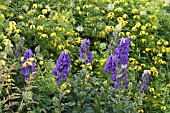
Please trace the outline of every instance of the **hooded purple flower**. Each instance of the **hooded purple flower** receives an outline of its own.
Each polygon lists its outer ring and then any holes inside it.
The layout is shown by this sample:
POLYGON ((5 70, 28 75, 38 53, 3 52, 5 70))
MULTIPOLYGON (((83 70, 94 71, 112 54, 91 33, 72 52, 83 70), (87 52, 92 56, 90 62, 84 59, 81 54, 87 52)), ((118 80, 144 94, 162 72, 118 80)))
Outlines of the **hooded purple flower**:
POLYGON ((20 70, 24 75, 24 79, 27 80, 29 76, 29 72, 30 70, 33 74, 35 71, 35 66, 33 61, 29 61, 29 58, 33 58, 34 55, 33 54, 31 50, 32 49, 26 49, 25 53, 24 54, 24 59, 23 59, 21 64, 22 66, 21 65, 21 70, 20 70))
POLYGON ((90 48, 90 40, 88 39, 83 39, 79 50, 80 54, 80 60, 84 60, 83 59, 85 60, 85 64, 89 63, 88 62, 88 61, 91 62, 93 61, 92 54, 90 51, 89 46, 90 48))
POLYGON ((56 82, 59 83, 60 83, 60 76, 62 76, 62 80, 66 80, 66 76, 67 76, 69 72, 68 68, 70 67, 70 58, 68 54, 64 51, 60 54, 58 61, 57 59, 56 67, 54 69, 52 74, 55 76, 56 76, 56 82))
POLYGON ((104 69, 104 71, 105 73, 109 71, 111 74, 112 80, 116 80, 116 70, 117 64, 118 62, 117 57, 113 56, 109 56, 105 66, 104 69))

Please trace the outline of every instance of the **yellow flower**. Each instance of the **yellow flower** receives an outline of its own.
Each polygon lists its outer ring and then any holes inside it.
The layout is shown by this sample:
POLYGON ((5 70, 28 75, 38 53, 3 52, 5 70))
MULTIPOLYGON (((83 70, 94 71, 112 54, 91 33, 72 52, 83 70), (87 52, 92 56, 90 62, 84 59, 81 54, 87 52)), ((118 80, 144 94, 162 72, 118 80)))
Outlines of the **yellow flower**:
POLYGON ((90 77, 90 75, 86 75, 85 78, 89 79, 90 77))
POLYGON ((32 62, 25 62, 23 65, 24 67, 31 66, 32 66, 32 62))
POLYGON ((51 57, 53 57, 53 54, 50 54, 51 57))
POLYGON ((93 0, 93 2, 98 2, 98 0, 93 0))
POLYGON ((44 15, 40 15, 39 14, 38 19, 44 19, 46 17, 44 15))
POLYGON ((156 71, 156 68, 155 67, 151 67, 150 71, 152 72, 156 71))
POLYGON ((157 107, 158 105, 158 103, 153 103, 152 105, 153 107, 157 107))
POLYGON ((126 36, 130 36, 130 32, 126 32, 126 36))
POLYGON ((146 43, 146 39, 141 39, 142 44, 143 43, 146 43))
POLYGON ((151 93, 155 91, 154 88, 149 88, 149 90, 151 93))
POLYGON ((34 58, 30 58, 26 61, 32 62, 36 59, 34 58))
POLYGON ((160 93, 158 93, 157 96, 160 97, 160 93))
POLYGON ((161 50, 162 53, 166 52, 166 48, 164 47, 162 47, 161 50))
POLYGON ((10 83, 12 82, 15 82, 14 79, 7 79, 7 81, 5 81, 10 83))
POLYGON ((7 75, 7 78, 10 79, 12 77, 9 75, 7 75))
POLYGON ((162 57, 162 54, 160 53, 157 54, 158 57, 162 57))
POLYGON ((57 47, 57 51, 58 50, 64 49, 64 46, 62 45, 58 45, 57 47))
POLYGON ((39 61, 39 64, 42 65, 43 65, 43 61, 39 61))
POLYGON ((67 87, 67 83, 63 83, 61 86, 61 89, 65 89, 67 87))
POLYGON ((114 17, 114 13, 113 12, 109 12, 107 18, 113 19, 112 18, 114 17))
POLYGON ((157 98, 157 96, 154 96, 154 98, 157 98))
POLYGON ((153 55, 152 60, 157 60, 157 58, 158 57, 154 56, 153 55))
POLYGON ((146 65, 145 64, 141 64, 141 66, 146 67, 146 65))
POLYGON ((80 60, 75 60, 74 63, 76 65, 78 65, 79 61, 80 60))
POLYGON ((157 29, 157 26, 152 26, 153 29, 157 29))
POLYGON ((42 14, 47 14, 47 9, 43 9, 42 12, 42 14))
POLYGON ((35 29, 35 25, 30 25, 30 29, 35 29))
POLYGON ((138 113, 144 113, 144 110, 140 109, 139 111, 138 109, 138 113))
POLYGON ((43 31, 44 27, 42 26, 38 26, 37 29, 37 31, 43 31))
POLYGON ((21 30, 19 29, 15 29, 14 32, 15 33, 17 34, 21 32, 21 30))
POLYGON ((92 66, 90 65, 87 67, 91 70, 92 70, 92 66))
POLYGON ((111 31, 111 26, 106 26, 105 29, 108 33, 109 32, 111 31))
POLYGON ((70 93, 70 90, 65 90, 66 93, 70 93))
POLYGON ((48 35, 46 34, 41 34, 40 39, 43 38, 48 38, 48 35))
POLYGON ((168 41, 164 41, 164 45, 166 46, 170 43, 168 41))
POLYGON ((18 17, 21 21, 24 17, 22 15, 19 15, 18 17))
POLYGON ((161 110, 166 110, 166 106, 161 106, 161 110))
POLYGON ((135 69, 139 71, 143 70, 142 69, 142 67, 140 66, 135 66, 135 69))
POLYGON ((6 63, 4 60, 0 60, 0 62, 4 67, 6 63))
POLYGON ((85 65, 83 64, 79 66, 83 68, 85 65))
POLYGON ((105 14, 105 10, 101 10, 102 13, 105 14))
POLYGON ((0 46, 0 50, 2 50, 2 46, 0 46))
POLYGON ((128 18, 128 15, 127 14, 123 14, 123 18, 128 18))
POLYGON ((141 36, 147 33, 144 31, 140 31, 140 34, 138 35, 142 35, 141 36))
POLYGON ((135 47, 135 45, 132 41, 131 46, 134 47, 135 47))
POLYGON ((143 26, 141 28, 143 31, 147 29, 145 28, 147 27, 143 26))
POLYGON ((135 26, 136 26, 138 29, 141 25, 138 21, 135 26))
POLYGON ((54 32, 49 35, 52 37, 56 37, 56 33, 54 32))
POLYGON ((146 48, 145 51, 150 51, 152 49, 150 48, 146 48))
POLYGON ((155 36, 154 38, 154 35, 151 35, 149 36, 150 40, 154 40, 155 36))
POLYGON ((33 4, 33 6, 32 7, 36 9, 38 5, 37 4, 33 4))
POLYGON ((124 9, 120 7, 118 8, 117 8, 113 11, 116 11, 120 13, 123 12, 124 9))
POLYGON ((131 12, 131 13, 136 14, 138 13, 138 10, 137 9, 133 9, 131 12))
POLYGON ((169 88, 170 88, 170 83, 165 86, 169 88))
POLYGON ((165 104, 165 101, 160 102, 163 104, 165 104))
POLYGON ((132 35, 131 37, 134 41, 137 37, 135 35, 132 35))

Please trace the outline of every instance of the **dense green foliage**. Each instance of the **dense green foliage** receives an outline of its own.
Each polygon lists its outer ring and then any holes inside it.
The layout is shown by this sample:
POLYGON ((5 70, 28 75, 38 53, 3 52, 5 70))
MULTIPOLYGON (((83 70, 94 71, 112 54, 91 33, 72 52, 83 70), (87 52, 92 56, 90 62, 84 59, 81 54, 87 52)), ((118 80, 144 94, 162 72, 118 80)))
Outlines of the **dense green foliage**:
POLYGON ((30 112, 37 113, 41 112, 64 113, 137 113, 168 113, 170 109, 170 42, 170 0, 162 0, 1 0, 0 3, 0 86, 0 112, 30 112), (108 50, 110 41, 115 43, 116 31, 118 31, 118 42, 123 38, 130 36, 132 40, 129 57, 128 74, 129 88, 125 89, 123 85, 116 90, 114 88, 115 81, 111 81, 110 73, 104 73, 103 69, 106 63, 109 54, 108 50), (67 52, 71 59, 71 66, 66 81, 61 81, 59 85, 55 82, 55 78, 52 74, 56 61, 63 50, 67 52), (33 51, 36 64, 36 77, 33 73, 29 73, 29 79, 24 81, 24 75, 20 71, 21 65, 26 47, 33 51), (79 50, 82 39, 90 39, 90 47, 93 57, 93 62, 86 64, 79 59, 79 50), (141 79, 142 74, 144 70, 150 70, 149 90, 141 94, 137 86, 141 79), (22 37, 25 37, 24 43, 20 42, 22 37), (19 56, 16 60, 16 52, 19 56))

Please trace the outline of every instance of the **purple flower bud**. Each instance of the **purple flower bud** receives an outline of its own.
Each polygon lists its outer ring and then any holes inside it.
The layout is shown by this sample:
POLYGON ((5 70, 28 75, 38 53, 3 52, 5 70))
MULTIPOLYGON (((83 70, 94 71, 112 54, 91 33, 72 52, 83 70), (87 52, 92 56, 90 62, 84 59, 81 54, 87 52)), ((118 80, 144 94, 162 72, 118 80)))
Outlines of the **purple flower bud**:
POLYGON ((70 58, 68 54, 64 51, 60 54, 58 61, 57 59, 57 61, 56 66, 53 71, 52 73, 55 77, 56 75, 56 82, 59 83, 60 83, 60 76, 62 76, 62 80, 66 80, 66 76, 67 76, 69 72, 68 68, 69 70, 70 64, 70 58))
MULTIPOLYGON (((143 73, 141 78, 142 82, 143 85, 145 90, 148 91, 148 86, 149 82, 150 72, 149 70, 144 70, 144 73, 143 73)), ((140 86, 142 87, 141 84, 140 86)), ((139 89, 141 90, 140 87, 139 89)), ((141 91, 140 90, 140 92, 141 92, 141 91)))
POLYGON ((141 85, 139 83, 138 86, 140 93, 143 93, 143 89, 141 85))
POLYGON ((16 48, 16 59, 20 58, 19 57, 18 54, 18 50, 16 48))

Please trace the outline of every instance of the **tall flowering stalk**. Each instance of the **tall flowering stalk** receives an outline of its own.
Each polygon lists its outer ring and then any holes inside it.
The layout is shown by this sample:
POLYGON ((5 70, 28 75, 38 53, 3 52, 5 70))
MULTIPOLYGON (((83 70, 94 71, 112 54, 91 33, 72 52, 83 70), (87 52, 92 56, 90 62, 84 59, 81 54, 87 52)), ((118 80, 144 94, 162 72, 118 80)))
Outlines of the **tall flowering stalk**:
POLYGON ((92 54, 90 51, 90 47, 89 49, 90 45, 90 40, 88 39, 83 39, 79 50, 80 54, 80 60, 84 60, 83 59, 85 60, 85 64, 89 63, 87 62, 92 62, 93 61, 92 54))
POLYGON ((140 93, 143 93, 143 89, 142 85, 143 85, 145 90, 148 91, 148 86, 149 82, 150 72, 149 70, 144 70, 143 74, 142 75, 140 83, 139 82, 138 87, 140 91, 140 93))
POLYGON ((31 50, 32 49, 26 49, 25 53, 24 54, 24 59, 22 61, 21 66, 21 70, 20 70, 24 75, 24 79, 27 80, 28 80, 29 76, 29 71, 32 71, 30 72, 35 73, 35 67, 34 60, 36 59, 33 58, 34 56, 31 50))
MULTIPOLYGON (((114 49, 114 56, 112 55, 109 56, 105 66, 104 69, 104 71, 105 73, 109 71, 111 74, 112 80, 116 80, 115 84, 114 85, 115 89, 116 89, 121 85, 121 81, 124 81, 125 87, 126 88, 128 88, 128 60, 129 50, 130 44, 132 40, 130 37, 125 37, 127 38, 122 38, 119 45, 114 46, 113 51, 114 49), (119 65, 121 67, 120 71, 120 75, 116 78, 116 72, 117 74, 116 70, 119 65)), ((117 37, 116 35, 115 41, 116 43, 117 41, 118 35, 117 37)), ((115 34, 117 35, 118 33, 115 34)))
POLYGON ((63 51, 60 55, 58 61, 57 59, 56 67, 54 69, 52 74, 55 76, 56 76, 56 82, 59 83, 60 83, 60 78, 62 75, 62 80, 66 80, 66 76, 67 76, 69 72, 68 68, 69 70, 70 64, 70 58, 66 51, 63 51))

